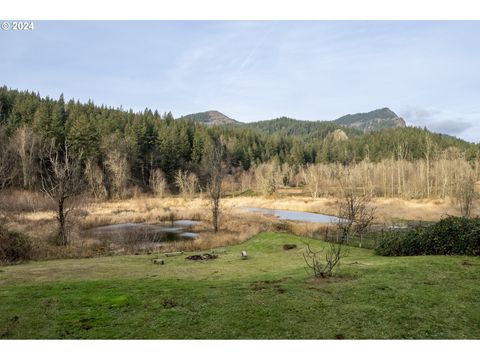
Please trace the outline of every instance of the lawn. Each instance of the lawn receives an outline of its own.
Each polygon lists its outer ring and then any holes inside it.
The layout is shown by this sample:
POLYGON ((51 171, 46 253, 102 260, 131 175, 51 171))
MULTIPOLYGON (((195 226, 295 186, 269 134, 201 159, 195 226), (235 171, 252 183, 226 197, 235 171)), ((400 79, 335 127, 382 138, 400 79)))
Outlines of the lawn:
POLYGON ((408 339, 480 339, 480 258, 456 256, 380 257, 368 249, 348 248, 348 256, 343 259, 337 277, 329 281, 316 281, 306 272, 302 255, 306 240, 311 242, 312 246, 319 249, 326 245, 322 242, 281 233, 263 233, 242 244, 229 247, 226 254, 220 254, 218 259, 206 261, 187 261, 184 256, 167 257, 165 265, 154 265, 151 260, 157 255, 119 256, 87 259, 32 262, 20 265, 0 267, 0 338, 22 338, 45 339, 49 338, 178 339, 408 339), (298 249, 284 251, 282 244, 297 243, 298 249), (241 249, 249 252, 249 260, 241 260, 241 249))

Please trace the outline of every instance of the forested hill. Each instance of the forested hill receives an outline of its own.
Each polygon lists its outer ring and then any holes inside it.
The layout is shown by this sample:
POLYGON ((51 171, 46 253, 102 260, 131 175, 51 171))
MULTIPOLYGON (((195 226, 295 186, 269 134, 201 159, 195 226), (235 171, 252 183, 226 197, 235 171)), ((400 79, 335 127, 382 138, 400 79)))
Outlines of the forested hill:
POLYGON ((297 135, 301 136, 305 135, 325 137, 326 134, 337 129, 343 130, 347 135, 352 134, 365 133, 384 129, 406 127, 405 121, 388 108, 382 108, 365 113, 349 114, 332 121, 307 121, 284 117, 247 123, 243 123, 232 119, 217 111, 210 111, 192 114, 181 117, 182 120, 190 120, 203 123, 209 125, 237 125, 258 130, 265 133, 270 134, 277 132, 287 135, 297 135))
POLYGON ((232 119, 221 113, 218 111, 212 110, 210 111, 186 115, 179 118, 179 120, 190 120, 202 123, 208 125, 223 125, 239 123, 237 121, 232 119))
POLYGON ((59 148, 69 145, 71 156, 81 157, 86 169, 100 174, 111 187, 115 186, 115 164, 123 164, 130 183, 143 187, 148 187, 150 176, 154 170, 161 170, 166 176, 168 182, 172 184, 177 170, 189 170, 200 174, 202 165, 209 159, 213 140, 221 139, 227 148, 229 169, 240 168, 246 169, 264 162, 273 161, 299 166, 316 162, 356 163, 367 158, 372 161, 398 158, 401 151, 401 159, 410 160, 424 158, 426 153, 435 156, 448 148, 454 148, 468 159, 479 157, 479 146, 453 137, 432 133, 425 129, 409 127, 393 128, 366 133, 331 122, 321 122, 297 121, 284 118, 261 123, 240 125, 210 126, 191 120, 175 120, 171 113, 161 114, 146 108, 142 113, 96 105, 92 102, 82 103, 72 100, 44 98, 33 92, 11 90, 6 87, 0 87, 0 163, 14 159, 17 166, 13 183, 25 187, 34 187, 39 185, 39 163, 43 160, 45 147, 53 139, 59 148), (29 162, 32 173, 22 176, 22 162, 29 162))
POLYGON ((308 121, 298 120, 286 117, 274 119, 242 124, 243 127, 253 129, 268 134, 278 133, 290 136, 297 136, 317 138, 323 139, 330 133, 338 129, 342 130, 349 136, 362 134, 360 131, 340 125, 332 121, 308 121))
POLYGON ((388 108, 382 108, 366 113, 349 114, 341 117, 334 121, 335 123, 357 129, 364 132, 376 131, 387 128, 396 128, 407 127, 404 119, 398 116, 388 108))

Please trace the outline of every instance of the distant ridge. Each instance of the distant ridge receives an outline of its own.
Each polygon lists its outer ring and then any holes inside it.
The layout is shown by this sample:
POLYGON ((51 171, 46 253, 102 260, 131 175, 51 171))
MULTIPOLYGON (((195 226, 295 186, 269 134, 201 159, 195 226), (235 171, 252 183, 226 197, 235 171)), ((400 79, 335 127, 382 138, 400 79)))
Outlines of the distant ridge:
POLYGON ((297 128, 301 127, 305 129, 309 128, 311 131, 314 128, 330 126, 340 126, 344 128, 350 128, 365 133, 390 128, 401 128, 406 127, 405 120, 386 107, 365 113, 348 114, 332 121, 305 121, 282 117, 277 119, 253 122, 254 123, 243 123, 235 120, 215 110, 191 114, 180 117, 180 119, 186 119, 209 125, 228 125, 232 124, 241 125, 243 124, 253 128, 257 128, 271 133, 273 129, 277 130, 282 129, 286 132, 293 135, 299 132, 297 128))
POLYGON ((196 113, 183 116, 179 119, 186 119, 202 123, 208 125, 223 125, 239 123, 236 120, 232 119, 218 111, 214 110, 209 111, 196 113))

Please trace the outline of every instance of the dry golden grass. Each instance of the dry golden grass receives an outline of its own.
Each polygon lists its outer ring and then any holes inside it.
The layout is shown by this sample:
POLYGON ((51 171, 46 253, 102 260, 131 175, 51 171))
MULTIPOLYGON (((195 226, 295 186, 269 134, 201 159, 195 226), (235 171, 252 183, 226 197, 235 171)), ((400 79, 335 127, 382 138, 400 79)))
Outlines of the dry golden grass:
POLYGON ((35 212, 55 209, 54 203, 43 194, 43 193, 25 190, 9 190, 0 195, 0 201, 4 210, 11 213, 16 212, 35 212))
MULTIPOLYGON (((320 237, 329 224, 302 223, 281 221, 275 218, 256 213, 248 213, 241 207, 254 207, 312 212, 333 215, 338 214, 339 200, 335 198, 317 198, 294 196, 291 192, 288 196, 268 197, 230 197, 222 199, 222 208, 219 233, 214 233, 211 228, 209 201, 201 197, 190 200, 185 200, 178 197, 158 198, 143 196, 127 200, 103 201, 84 201, 71 215, 71 243, 68 247, 60 248, 49 244, 49 240, 55 232, 56 227, 55 210, 45 204, 45 200, 30 192, 23 194, 19 191, 10 193, 7 201, 14 202, 16 196, 25 200, 19 206, 10 204, 8 228, 28 234, 35 242, 38 258, 83 257, 112 254, 164 251, 180 251, 205 250, 240 243, 263 231, 284 231, 307 237, 320 237), (84 230, 105 225, 127 223, 157 223, 182 219, 197 220, 203 222, 190 230, 200 233, 199 237, 192 240, 170 242, 165 245, 141 243, 137 240, 126 237, 115 243, 108 243, 93 239, 85 235, 84 230), (28 207, 24 204, 37 204, 28 207)), ((399 219, 420 220, 437 220, 446 215, 459 215, 457 207, 451 200, 406 200, 394 198, 375 198, 372 203, 377 209, 377 223, 388 223, 399 219)), ((477 205, 474 209, 474 215, 480 215, 477 205)))
MULTIPOLYGON (((446 215, 460 215, 458 207, 452 199, 436 199, 406 200, 398 198, 374 198, 371 204, 377 208, 376 214, 378 222, 391 222, 400 219, 433 221, 438 220, 446 215)), ((340 202, 338 198, 323 198, 313 199, 310 197, 280 197, 276 198, 258 197, 237 197, 225 199, 224 203, 232 208, 253 207, 312 212, 330 215, 337 215, 340 202)), ((472 215, 480 215, 480 207, 476 201, 472 215)))
MULTIPOLYGON (((399 219, 433 221, 438 220, 447 215, 451 215, 460 216, 460 212, 457 205, 450 198, 431 200, 426 199, 418 200, 405 200, 396 198, 392 199, 378 198, 374 200, 374 205, 377 207, 378 221, 390 222, 399 219)), ((474 215, 479 215, 478 206, 473 212, 474 215)))

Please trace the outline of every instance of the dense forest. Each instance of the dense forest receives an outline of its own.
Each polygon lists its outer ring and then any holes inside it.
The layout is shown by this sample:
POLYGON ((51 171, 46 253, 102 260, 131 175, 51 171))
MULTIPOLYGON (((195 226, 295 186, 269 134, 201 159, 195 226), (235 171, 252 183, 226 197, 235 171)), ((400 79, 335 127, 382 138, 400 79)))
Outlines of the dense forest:
POLYGON ((96 105, 91 101, 84 103, 73 100, 42 98, 38 93, 13 90, 3 86, 0 90, 0 169, 3 173, 3 186, 11 186, 37 190, 41 185, 42 172, 49 172, 49 167, 45 165, 46 149, 53 144, 60 152, 67 150, 72 158, 80 159, 85 182, 89 184, 92 192, 108 197, 121 193, 119 189, 135 186, 144 191, 150 191, 154 188, 153 181, 161 177, 170 191, 178 191, 179 184, 176 180, 179 170, 195 174, 201 179, 202 163, 206 161, 216 140, 221 140, 227 151, 227 169, 230 174, 246 171, 265 163, 286 164, 298 170, 310 164, 326 164, 355 165, 364 161, 379 162, 389 160, 414 161, 455 149, 466 161, 475 162, 479 156, 479 146, 450 136, 432 133, 425 129, 410 127, 392 128, 366 133, 331 122, 318 122, 300 121, 284 118, 247 124, 232 124, 217 126, 208 126, 190 119, 175 119, 171 112, 162 114, 149 108, 141 112, 96 105), (334 136, 339 131, 343 136, 334 136))

